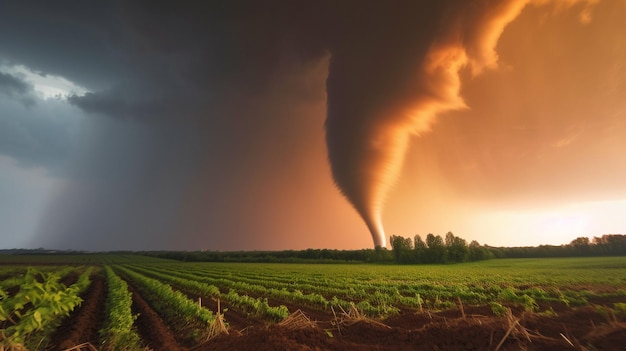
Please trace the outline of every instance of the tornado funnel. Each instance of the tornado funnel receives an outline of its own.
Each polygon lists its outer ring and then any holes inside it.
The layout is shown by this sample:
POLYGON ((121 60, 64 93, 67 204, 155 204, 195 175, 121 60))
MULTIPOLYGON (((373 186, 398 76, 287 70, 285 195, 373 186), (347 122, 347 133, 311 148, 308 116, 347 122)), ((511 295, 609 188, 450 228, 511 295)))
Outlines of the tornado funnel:
POLYGON ((328 153, 333 179, 340 190, 360 215, 371 233, 375 246, 386 247, 386 239, 381 218, 384 200, 399 175, 410 136, 428 131, 437 116, 444 112, 468 108, 460 94, 461 80, 460 71, 467 67, 473 78, 485 69, 497 67, 496 44, 506 25, 515 19, 530 0, 508 0, 496 2, 486 0, 466 2, 433 2, 441 5, 438 11, 427 2, 410 2, 416 9, 385 17, 385 7, 375 5, 370 18, 357 21, 358 30, 353 28, 345 37, 339 36, 332 48, 327 85, 328 112, 325 126, 328 153), (377 28, 370 23, 379 23, 377 28), (425 17, 416 18, 419 13, 425 17))

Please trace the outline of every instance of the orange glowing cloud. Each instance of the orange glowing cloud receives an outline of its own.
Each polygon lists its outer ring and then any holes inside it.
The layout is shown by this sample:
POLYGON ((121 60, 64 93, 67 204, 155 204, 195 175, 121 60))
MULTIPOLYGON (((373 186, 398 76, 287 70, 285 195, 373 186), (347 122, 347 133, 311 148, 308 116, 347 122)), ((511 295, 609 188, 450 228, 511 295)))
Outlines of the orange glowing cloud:
MULTIPOLYGON (((371 233, 375 246, 386 246, 386 239, 381 217, 383 205, 388 193, 400 173, 411 136, 429 131, 438 116, 445 112, 468 108, 461 94, 462 81, 461 72, 467 68, 474 78, 485 70, 497 68, 498 56, 495 48, 506 26, 514 20, 529 3, 543 4, 548 1, 515 0, 496 2, 487 1, 479 2, 473 1, 444 11, 441 25, 421 56, 416 56, 411 60, 397 60, 382 58, 373 72, 369 65, 367 74, 373 79, 367 87, 350 85, 351 81, 359 81, 358 75, 365 75, 365 71, 356 71, 351 77, 335 70, 334 66, 344 66, 341 55, 334 58, 338 63, 331 61, 328 94, 329 107, 326 125, 328 151, 334 180, 340 189, 364 220, 371 233), (337 90, 351 88, 358 92, 352 94, 337 90), (389 65, 396 65, 395 70, 387 74, 384 70, 392 70, 389 65), (404 76, 394 76, 395 71, 401 71, 404 76)), ((587 4, 583 22, 590 20, 590 7, 595 1, 569 1, 558 5, 568 7, 580 2, 587 4)))

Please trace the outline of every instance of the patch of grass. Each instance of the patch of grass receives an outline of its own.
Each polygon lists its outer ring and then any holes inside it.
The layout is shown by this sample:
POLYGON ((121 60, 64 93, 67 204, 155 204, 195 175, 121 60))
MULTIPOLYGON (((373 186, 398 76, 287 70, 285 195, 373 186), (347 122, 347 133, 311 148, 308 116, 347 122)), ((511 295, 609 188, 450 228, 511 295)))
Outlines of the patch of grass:
POLYGON ((492 302, 489 304, 493 313, 498 316, 502 316, 505 315, 508 309, 499 303, 497 302, 492 302))

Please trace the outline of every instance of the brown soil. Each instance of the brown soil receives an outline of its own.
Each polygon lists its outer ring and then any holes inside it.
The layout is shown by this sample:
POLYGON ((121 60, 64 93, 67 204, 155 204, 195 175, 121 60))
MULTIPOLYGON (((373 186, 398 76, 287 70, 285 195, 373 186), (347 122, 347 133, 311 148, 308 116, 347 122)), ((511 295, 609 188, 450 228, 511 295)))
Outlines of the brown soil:
POLYGON ((74 271, 72 271, 67 274, 60 279, 60 282, 66 286, 67 287, 71 286, 72 285, 78 281, 80 275, 78 272, 74 271))
POLYGON ((494 316, 489 307, 464 307, 465 318, 460 310, 437 312, 423 312, 407 311, 383 321, 363 320, 345 321, 328 328, 326 322, 318 323, 316 327, 308 327, 298 330, 273 325, 241 335, 222 335, 202 346, 199 350, 372 350, 497 350, 603 350, 619 350, 623 348, 626 337, 626 322, 614 318, 610 320, 600 314, 592 306, 561 312, 556 317, 518 311, 506 316, 494 316))
POLYGON ((133 313, 140 314, 135 322, 139 333, 147 347, 155 351, 163 351, 188 350, 178 343, 172 333, 159 316, 129 283, 129 291, 131 291, 133 299, 133 306, 132 304, 133 313))
POLYGON ((92 282, 83 297, 83 303, 61 325, 54 334, 51 339, 52 350, 63 350, 88 342, 95 346, 98 346, 98 334, 104 315, 104 304, 106 297, 103 277, 99 273, 91 276, 92 282))

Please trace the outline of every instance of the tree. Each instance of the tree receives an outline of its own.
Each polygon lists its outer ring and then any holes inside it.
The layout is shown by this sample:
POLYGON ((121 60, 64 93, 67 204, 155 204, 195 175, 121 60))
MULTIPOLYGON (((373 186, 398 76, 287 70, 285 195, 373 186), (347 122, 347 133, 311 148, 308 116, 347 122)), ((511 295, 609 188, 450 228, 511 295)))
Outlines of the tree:
POLYGON ((436 236, 430 233, 426 236, 426 243, 428 247, 428 253, 427 257, 428 259, 428 263, 447 263, 447 250, 443 238, 439 235, 436 236))
POLYGON ((448 232, 446 235, 446 238, 445 242, 447 250, 448 256, 448 260, 452 262, 466 262, 469 258, 469 249, 465 240, 459 237, 454 236, 452 232, 448 232))
POLYGON ((605 252, 611 255, 626 255, 626 235, 614 234, 608 234, 602 236, 602 241, 605 247, 605 252))
POLYGON ((489 248, 485 246, 481 246, 475 239, 469 245, 469 260, 472 261, 485 260, 490 259, 495 257, 494 253, 489 248))
POLYGON ((428 249, 426 244, 422 239, 420 235, 415 235, 414 238, 414 252, 415 262, 419 263, 423 263, 426 262, 427 249, 428 249))
POLYGON ((399 236, 392 235, 390 238, 390 241, 395 258, 397 263, 411 263, 413 260, 413 256, 412 252, 413 246, 412 242, 410 238, 406 238, 399 236))
POLYGON ((590 252, 590 241, 588 237, 579 237, 575 239, 568 245, 573 249, 575 255, 588 255, 590 252))

